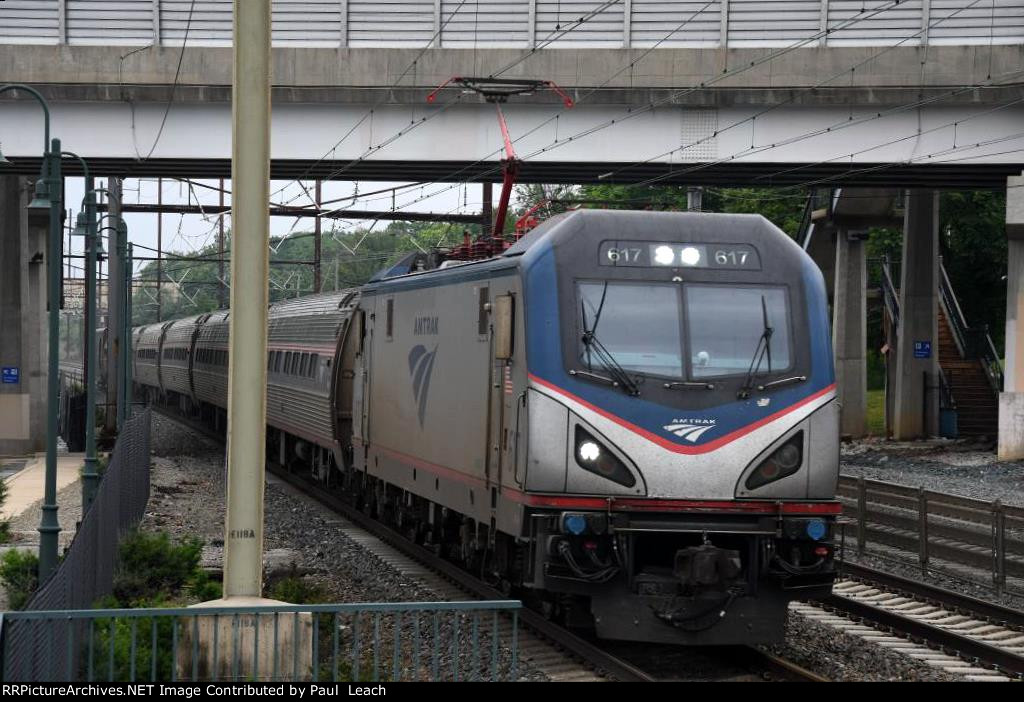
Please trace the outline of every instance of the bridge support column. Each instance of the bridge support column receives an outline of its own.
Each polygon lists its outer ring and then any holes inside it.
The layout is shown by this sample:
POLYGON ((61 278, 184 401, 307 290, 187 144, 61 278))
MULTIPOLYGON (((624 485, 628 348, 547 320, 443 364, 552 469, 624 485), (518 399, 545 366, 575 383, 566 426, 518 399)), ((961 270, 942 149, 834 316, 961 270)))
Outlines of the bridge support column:
POLYGON ((4 378, 0 388, 0 455, 20 455, 45 451, 47 368, 42 353, 47 347, 45 268, 47 217, 30 217, 26 207, 33 194, 33 182, 16 176, 1 176, 0 181, 0 267, 0 344, 0 365, 4 370, 4 378))
POLYGON ((837 389, 841 410, 841 436, 860 437, 866 434, 866 261, 864 240, 844 227, 839 227, 835 237, 835 281, 833 311, 833 342, 837 389))
POLYGON ((1008 256, 1004 386, 999 398, 998 431, 998 442, 997 451, 999 460, 1015 460, 1024 458, 1024 176, 1008 177, 1006 223, 1008 242, 1008 256))
POLYGON ((937 353, 938 270, 938 193, 930 190, 911 190, 906 196, 900 291, 900 317, 897 332, 893 438, 901 440, 928 437, 938 434, 939 372, 937 353))
POLYGON ((821 270, 824 278, 827 294, 832 298, 835 290, 835 269, 836 259, 835 228, 829 221, 821 221, 814 224, 815 229, 808 247, 806 251, 811 257, 821 270))

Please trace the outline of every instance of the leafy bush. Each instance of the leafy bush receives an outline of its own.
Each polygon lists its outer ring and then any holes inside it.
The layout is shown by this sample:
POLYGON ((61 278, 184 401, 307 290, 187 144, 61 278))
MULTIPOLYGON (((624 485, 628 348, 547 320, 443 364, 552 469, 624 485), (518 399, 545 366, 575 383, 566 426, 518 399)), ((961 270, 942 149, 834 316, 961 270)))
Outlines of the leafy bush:
MULTIPOLYGON (((150 679, 153 668, 153 632, 156 628, 156 680, 172 680, 172 671, 175 664, 173 654, 174 632, 174 618, 168 617, 117 619, 102 618, 94 620, 92 638, 93 650, 103 652, 90 661, 87 652, 82 657, 82 665, 86 668, 92 664, 92 670, 83 670, 83 677, 121 681, 150 679), (109 656, 113 636, 113 659, 109 656)), ((97 608, 117 609, 123 607, 112 595, 95 603, 97 608)), ((156 608, 168 606, 161 596, 153 600, 139 601, 138 607, 156 608)))
POLYGON ((118 565, 114 575, 113 596, 124 606, 137 607, 139 602, 156 599, 179 593, 200 576, 199 562, 203 543, 195 538, 187 538, 178 544, 173 543, 166 532, 152 533, 137 531, 131 533, 120 544, 118 565))
POLYGON ((0 560, 0 581, 6 589, 8 598, 8 606, 15 611, 24 607, 38 586, 38 558, 35 553, 14 549, 5 552, 0 560))
POLYGON ((316 604, 328 602, 327 593, 323 587, 298 575, 294 573, 278 581, 269 588, 269 598, 293 604, 316 604))

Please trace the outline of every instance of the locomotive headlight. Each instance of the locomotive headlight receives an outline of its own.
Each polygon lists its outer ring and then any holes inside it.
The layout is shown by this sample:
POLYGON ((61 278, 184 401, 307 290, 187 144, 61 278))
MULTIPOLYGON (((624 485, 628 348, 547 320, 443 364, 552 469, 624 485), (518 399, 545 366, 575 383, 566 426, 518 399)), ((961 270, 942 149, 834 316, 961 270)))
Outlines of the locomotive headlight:
POLYGON ((584 470, 627 487, 633 487, 636 483, 636 478, 627 466, 610 449, 581 426, 577 425, 575 429, 575 452, 576 464, 584 470))
POLYGON ((797 472, 802 464, 803 438, 803 431, 796 434, 762 461, 752 473, 746 478, 745 485, 748 490, 759 488, 769 483, 774 482, 797 472))
POLYGON ((671 265, 675 259, 675 255, 673 250, 671 247, 662 245, 655 248, 654 255, 655 262, 660 265, 671 265))
POLYGON ((774 461, 780 470, 784 471, 794 469, 799 465, 800 457, 800 450, 793 443, 787 443, 773 454, 774 461))
POLYGON ((583 441, 579 447, 579 455, 582 460, 590 462, 597 460, 600 456, 601 452, 599 445, 592 441, 583 441))
POLYGON ((689 266, 694 266, 700 263, 701 257, 700 250, 691 246, 683 248, 680 252, 680 259, 682 264, 689 266))

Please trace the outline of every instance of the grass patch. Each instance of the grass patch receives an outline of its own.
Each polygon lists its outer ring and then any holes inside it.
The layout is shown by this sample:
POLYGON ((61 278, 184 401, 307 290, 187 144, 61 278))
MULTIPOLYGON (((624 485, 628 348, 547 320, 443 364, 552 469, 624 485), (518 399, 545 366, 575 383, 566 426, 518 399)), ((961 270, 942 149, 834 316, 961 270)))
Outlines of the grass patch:
POLYGON ((869 434, 873 436, 885 437, 886 433, 885 422, 885 391, 881 389, 867 391, 867 429, 869 434))

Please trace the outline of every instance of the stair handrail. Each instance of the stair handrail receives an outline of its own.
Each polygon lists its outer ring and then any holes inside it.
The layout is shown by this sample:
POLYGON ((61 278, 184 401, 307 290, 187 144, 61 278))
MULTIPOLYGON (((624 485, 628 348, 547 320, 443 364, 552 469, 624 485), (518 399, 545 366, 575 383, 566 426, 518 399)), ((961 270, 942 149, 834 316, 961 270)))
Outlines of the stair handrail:
POLYGON ((797 241, 802 241, 802 247, 806 252, 809 248, 815 228, 812 219, 816 197, 816 189, 811 189, 808 193, 805 203, 804 211, 801 217, 801 221, 797 233, 797 241))
POLYGON ((962 358, 968 358, 967 322, 948 277, 943 261, 940 256, 939 266, 940 276, 939 290, 940 294, 940 302, 945 312, 954 340, 962 358))
POLYGON ((999 393, 1003 388, 1003 369, 993 341, 986 328, 973 329, 969 326, 950 281, 941 257, 939 262, 940 276, 940 300, 945 310, 955 340, 963 357, 967 358, 971 355, 970 350, 977 354, 977 358, 982 364, 986 377, 994 392, 999 393), (977 339, 983 337, 983 343, 968 345, 968 334, 977 339))
POLYGON ((893 325, 898 325, 900 313, 899 301, 899 297, 891 275, 889 258, 886 254, 882 259, 881 266, 881 272, 880 291, 885 305, 889 312, 893 325))

